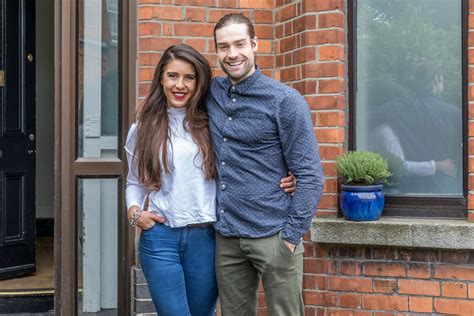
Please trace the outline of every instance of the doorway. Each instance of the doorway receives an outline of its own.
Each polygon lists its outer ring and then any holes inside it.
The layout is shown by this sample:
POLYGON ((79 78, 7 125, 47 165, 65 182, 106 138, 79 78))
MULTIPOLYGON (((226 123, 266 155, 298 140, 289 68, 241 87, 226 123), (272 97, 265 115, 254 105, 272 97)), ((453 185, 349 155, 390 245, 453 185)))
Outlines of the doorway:
POLYGON ((2 109, 0 113, 0 256, 0 311, 10 313, 52 310, 54 303, 54 257, 53 253, 54 209, 54 73, 54 0, 24 0, 18 1, 0 0, 0 97, 2 109))

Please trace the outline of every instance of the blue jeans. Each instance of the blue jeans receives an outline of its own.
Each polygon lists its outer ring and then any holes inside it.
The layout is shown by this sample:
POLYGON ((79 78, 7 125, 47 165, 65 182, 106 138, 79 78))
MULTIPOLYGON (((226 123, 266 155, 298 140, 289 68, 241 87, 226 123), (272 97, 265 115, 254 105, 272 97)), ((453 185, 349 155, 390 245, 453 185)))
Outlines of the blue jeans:
POLYGON ((214 261, 215 253, 215 233, 212 227, 199 228, 193 227, 172 228, 156 223, 151 229, 142 231, 139 247, 141 266, 148 284, 151 296, 157 312, 159 316, 208 316, 215 315, 215 308, 217 297, 217 290, 214 261))

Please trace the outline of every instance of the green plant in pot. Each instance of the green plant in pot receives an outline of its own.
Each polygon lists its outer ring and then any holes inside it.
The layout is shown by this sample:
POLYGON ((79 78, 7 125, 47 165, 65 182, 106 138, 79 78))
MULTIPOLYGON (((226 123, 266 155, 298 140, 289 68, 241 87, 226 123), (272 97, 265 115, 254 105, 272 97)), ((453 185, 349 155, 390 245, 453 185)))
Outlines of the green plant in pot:
POLYGON ((380 154, 368 151, 350 151, 336 157, 336 171, 344 180, 344 184, 341 185, 340 202, 341 208, 346 219, 356 221, 366 221, 377 220, 383 211, 384 203, 383 184, 388 182, 388 180, 391 175, 387 162, 380 154))

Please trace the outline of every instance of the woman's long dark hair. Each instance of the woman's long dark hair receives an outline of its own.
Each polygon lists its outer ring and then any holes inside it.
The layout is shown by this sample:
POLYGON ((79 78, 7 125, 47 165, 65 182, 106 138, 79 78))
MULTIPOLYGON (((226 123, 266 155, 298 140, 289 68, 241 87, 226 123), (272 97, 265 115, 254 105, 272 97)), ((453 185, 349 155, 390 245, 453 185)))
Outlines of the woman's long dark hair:
POLYGON ((172 60, 180 60, 191 64, 196 72, 196 89, 194 95, 190 98, 186 107, 187 114, 183 123, 185 128, 190 132, 194 141, 198 147, 203 159, 202 167, 207 180, 214 179, 216 175, 213 150, 209 133, 207 113, 204 98, 212 80, 212 71, 208 61, 192 47, 184 44, 170 47, 165 51, 156 67, 149 93, 139 108, 137 116, 138 124, 136 135, 136 144, 134 155, 137 159, 138 169, 138 179, 143 186, 152 189, 160 188, 162 168, 166 173, 171 174, 168 158, 168 144, 170 143, 169 122, 167 110, 167 102, 161 82, 166 67, 172 60))

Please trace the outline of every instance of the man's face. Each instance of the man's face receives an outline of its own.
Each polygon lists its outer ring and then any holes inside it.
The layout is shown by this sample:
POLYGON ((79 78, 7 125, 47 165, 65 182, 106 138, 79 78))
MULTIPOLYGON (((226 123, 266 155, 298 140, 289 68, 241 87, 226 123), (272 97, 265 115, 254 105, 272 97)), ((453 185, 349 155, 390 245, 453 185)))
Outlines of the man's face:
POLYGON ((216 39, 217 55, 220 64, 223 70, 230 78, 233 84, 235 84, 252 75, 255 71, 255 53, 258 47, 257 38, 251 39, 248 33, 247 24, 230 24, 221 28, 216 31, 216 39))

